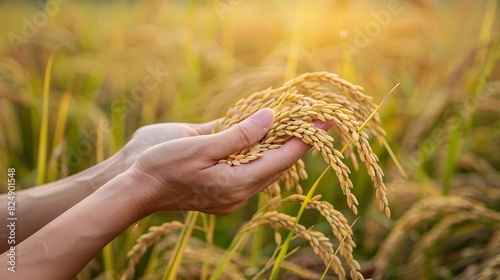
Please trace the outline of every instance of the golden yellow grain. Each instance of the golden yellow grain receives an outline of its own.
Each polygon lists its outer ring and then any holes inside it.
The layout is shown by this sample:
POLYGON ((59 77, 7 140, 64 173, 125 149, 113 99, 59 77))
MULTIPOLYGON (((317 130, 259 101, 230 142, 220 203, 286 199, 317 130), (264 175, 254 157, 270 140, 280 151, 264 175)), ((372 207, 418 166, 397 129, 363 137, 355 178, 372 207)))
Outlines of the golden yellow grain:
MULTIPOLYGON (((319 256, 323 261, 325 265, 330 265, 331 269, 341 278, 345 278, 346 274, 339 259, 336 255, 332 245, 327 237, 323 233, 310 229, 306 229, 302 224, 297 224, 295 227, 295 234, 303 239, 308 241, 315 254, 319 256)), ((245 226, 245 230, 253 230, 264 225, 270 225, 273 229, 278 229, 282 228, 291 231, 296 221, 296 218, 286 214, 275 211, 268 211, 254 216, 252 220, 245 226)))
MULTIPOLYGON (((336 174, 341 189, 346 198, 348 205, 356 215, 358 200, 350 190, 355 186, 349 177, 351 172, 343 160, 347 154, 357 164, 357 156, 365 164, 367 172, 374 183, 379 207, 386 215, 390 216, 386 194, 386 187, 383 181, 384 174, 378 163, 378 157, 373 153, 369 141, 369 134, 361 130, 361 125, 368 119, 366 130, 380 140, 386 134, 381 127, 378 113, 369 119, 376 107, 371 97, 361 92, 362 88, 352 84, 335 74, 326 72, 304 73, 275 89, 270 88, 252 94, 240 100, 215 124, 213 132, 223 131, 235 125, 259 110, 265 108, 272 108, 275 112, 275 119, 268 133, 256 144, 219 161, 234 166, 247 163, 257 159, 268 150, 279 148, 292 138, 296 138, 313 147, 313 154, 320 154, 336 174), (325 131, 316 126, 314 122, 325 122, 332 121, 341 141, 338 147, 334 146, 334 138, 325 131), (346 150, 339 151, 346 145, 346 150), (332 86, 337 89, 332 91, 332 86), (346 144, 352 143, 352 147, 346 144)), ((284 200, 303 202, 305 197, 299 181, 308 177, 303 161, 300 161, 281 175, 280 180, 287 191, 295 187, 297 194, 281 199, 281 188, 279 183, 272 183, 267 190, 268 200, 267 212, 255 216, 247 226, 247 231, 264 224, 269 224, 275 228, 291 229, 296 218, 275 211, 284 200)), ((345 218, 327 202, 319 201, 319 197, 315 197, 306 206, 318 210, 330 224, 334 235, 340 243, 339 251, 351 269, 351 279, 362 279, 358 263, 351 254, 355 245, 352 239, 352 231, 345 218)), ((346 276, 338 258, 333 253, 332 245, 318 232, 307 230, 300 224, 295 229, 297 235, 309 241, 315 253, 322 257, 326 265, 331 262, 332 268, 338 275, 346 276)))
MULTIPOLYGON (((318 194, 310 199, 306 207, 308 209, 315 209, 326 219, 330 226, 333 234, 339 242, 339 253, 343 256, 351 270, 351 278, 356 279, 353 275, 357 275, 359 273, 360 267, 359 263, 355 260, 352 254, 353 250, 356 246, 356 245, 352 238, 353 233, 352 230, 344 216, 338 211, 327 201, 321 201, 321 195, 318 194)), ((297 202, 302 203, 305 201, 306 196, 297 194, 293 194, 283 199, 283 201, 297 202)), ((363 279, 362 277, 357 279, 363 279)))
MULTIPOLYGON (((404 246, 412 233, 417 228, 434 224, 434 228, 422 235, 420 241, 416 242, 412 238, 411 243, 415 245, 414 250, 427 250, 432 247, 439 241, 445 239, 449 236, 449 231, 453 230, 451 227, 464 221, 484 221, 488 224, 500 224, 500 214, 493 210, 486 208, 483 204, 466 199, 454 196, 440 196, 436 195, 423 199, 418 202, 399 219, 391 231, 388 237, 384 240, 376 257, 376 278, 384 278, 390 265, 393 252, 397 251, 404 246)), ((420 269, 422 260, 421 252, 414 252, 410 263, 415 270, 420 269)))
MULTIPOLYGON (((280 107, 276 105, 272 108, 276 110, 276 119, 267 135, 257 144, 242 151, 236 158, 232 155, 227 159, 219 162, 234 165, 246 163, 255 159, 254 155, 262 153, 266 150, 278 148, 293 137, 299 138, 304 142, 314 147, 316 152, 321 154, 326 162, 330 164, 338 177, 344 194, 348 197, 348 205, 356 212, 357 199, 353 199, 347 190, 352 184, 347 175, 351 173, 347 166, 340 161, 344 157, 333 145, 333 138, 324 131, 314 126, 313 121, 320 121, 333 120, 337 125, 339 132, 346 139, 353 142, 358 151, 360 158, 366 165, 370 176, 375 183, 381 207, 388 216, 390 213, 385 195, 386 188, 383 182, 383 173, 377 163, 378 159, 373 153, 368 141, 366 133, 359 133, 359 122, 355 118, 356 108, 363 108, 360 104, 353 105, 347 100, 343 100, 343 104, 330 104, 326 101, 328 94, 333 96, 332 100, 336 100, 337 93, 322 91, 321 100, 314 99, 307 95, 305 91, 300 95, 297 90, 290 90, 286 83, 283 87, 273 90, 269 89, 265 91, 255 93, 242 101, 237 102, 237 105, 229 110, 225 117, 216 124, 214 131, 220 131, 229 128, 260 109, 276 104, 275 100, 279 100, 280 107)), ((364 96, 360 93, 355 93, 358 99, 366 100, 364 96)), ((301 80, 302 75, 293 81, 297 82, 301 80)), ((383 131, 379 126, 375 132, 383 131)), ((317 78, 322 75, 313 76, 317 78)), ((349 86, 345 88, 353 88, 349 86)))
POLYGON ((153 226, 148 229, 148 232, 142 235, 137 239, 136 244, 132 248, 127 254, 127 256, 129 259, 129 263, 126 270, 123 274, 121 278, 123 280, 133 276, 135 272, 135 266, 146 252, 148 248, 154 244, 161 238, 173 231, 180 230, 183 226, 183 224, 177 221, 171 221, 163 224, 159 226, 153 226))
POLYGON ((488 261, 486 265, 482 270, 480 274, 478 279, 481 280, 496 280, 500 279, 500 254, 498 254, 488 261))

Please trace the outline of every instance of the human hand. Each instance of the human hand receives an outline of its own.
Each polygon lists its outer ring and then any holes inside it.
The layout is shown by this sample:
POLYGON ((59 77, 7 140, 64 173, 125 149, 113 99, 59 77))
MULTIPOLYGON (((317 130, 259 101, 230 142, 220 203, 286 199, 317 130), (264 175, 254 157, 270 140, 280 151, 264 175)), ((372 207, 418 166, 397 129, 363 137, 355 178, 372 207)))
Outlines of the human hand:
POLYGON ((179 123, 162 123, 147 125, 139 128, 133 135, 131 139, 121 150, 125 157, 124 164, 125 162, 125 170, 129 168, 145 150, 158 144, 179 138, 209 134, 214 126, 215 121, 211 121, 203 124, 179 123))
MULTIPOLYGON (((133 189, 129 190, 134 197, 140 216, 146 216, 160 210, 194 210, 212 214, 226 215, 231 213, 249 198, 258 193, 277 180, 280 174, 289 168, 306 153, 310 146, 295 138, 290 140, 278 149, 266 151, 260 159, 238 166, 230 166, 226 164, 218 164, 218 160, 225 158, 234 152, 239 151, 256 143, 265 136, 274 120, 274 112, 270 109, 263 109, 242 122, 225 131, 215 134, 181 138, 165 142, 154 146, 145 151, 125 174, 133 181, 133 189)), ((323 129, 329 129, 334 124, 318 122, 317 126, 323 129)))

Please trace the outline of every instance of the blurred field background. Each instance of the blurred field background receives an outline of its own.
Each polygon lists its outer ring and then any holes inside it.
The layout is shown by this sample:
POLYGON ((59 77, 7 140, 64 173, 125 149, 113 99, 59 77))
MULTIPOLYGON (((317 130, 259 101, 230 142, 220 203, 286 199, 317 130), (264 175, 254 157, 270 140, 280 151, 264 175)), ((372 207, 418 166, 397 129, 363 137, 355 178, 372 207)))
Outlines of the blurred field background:
MULTIPOLYGON (((158 122, 202 122, 220 117, 239 99, 259 90, 279 86, 285 81, 304 72, 329 71, 363 87, 378 103, 397 83, 401 84, 379 110, 388 141, 407 176, 400 172, 384 147, 375 142, 373 146, 385 173, 392 216, 390 220, 377 210, 371 181, 364 170, 353 173, 354 192, 359 200, 359 217, 354 216, 346 205, 333 173, 326 173, 317 190, 353 223, 356 259, 360 262, 365 278, 402 279, 500 279, 500 127, 499 8, 496 1, 426 1, 356 1, 338 0, 288 1, 226 0, 204 1, 50 1, 44 4, 25 1, 1 1, 0 15, 0 171, 15 166, 19 189, 58 179, 80 171, 111 155, 124 145, 136 129, 143 125, 158 122), (39 149, 42 123, 44 74, 51 51, 56 49, 50 77, 47 121, 46 161, 39 165, 39 149), (145 86, 143 78, 151 74, 156 82, 145 86)), ((151 226, 174 220, 184 221, 185 213, 158 213, 141 222, 137 233, 125 232, 113 242, 81 272, 78 279, 119 279, 128 264, 127 254, 139 236, 151 226)), ((274 230, 266 228, 259 233, 260 239, 248 241, 232 264, 243 278, 251 279, 263 266, 276 245, 274 230)), ((179 232, 174 230, 144 256, 136 267, 136 279, 161 279, 179 232)), ((223 253, 241 225, 248 221, 257 208, 256 197, 233 215, 216 218, 213 237, 214 257, 223 253)), ((292 271, 306 278, 309 272, 321 275, 325 267, 304 242, 294 240, 293 247, 301 246, 283 270, 282 279, 299 279, 292 271)), ((178 277, 182 279, 201 279, 196 252, 205 248, 207 240, 201 228, 208 216, 203 216, 198 222, 184 255, 178 277)), ((308 155, 305 159, 310 179, 301 185, 308 190, 325 167, 321 159, 308 155)), ((328 226, 317 214, 307 212, 305 220, 329 237, 328 226)), ((1 171, 0 180, 5 183, 7 171, 1 171)), ((1 183, 1 191, 6 193, 6 184, 1 183)), ((337 279, 328 273, 324 279, 337 279)), ((298 208, 290 207, 293 214, 298 208)))

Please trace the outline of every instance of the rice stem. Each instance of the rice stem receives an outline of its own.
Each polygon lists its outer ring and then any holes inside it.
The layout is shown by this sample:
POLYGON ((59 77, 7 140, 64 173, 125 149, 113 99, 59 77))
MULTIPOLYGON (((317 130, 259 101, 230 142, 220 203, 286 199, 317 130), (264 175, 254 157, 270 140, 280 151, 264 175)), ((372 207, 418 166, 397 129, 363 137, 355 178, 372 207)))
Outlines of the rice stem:
POLYGON ((55 52, 61 47, 66 45, 71 44, 71 42, 67 42, 63 44, 53 47, 50 53, 48 58, 44 76, 43 94, 42 109, 42 114, 40 131, 39 140, 38 155, 37 166, 37 184, 40 185, 46 182, 46 173, 47 155, 48 143, 47 145, 48 137, 49 106, 49 94, 51 77, 51 73, 53 62, 55 56, 55 52))
POLYGON ((186 248, 189 238, 190 238, 198 216, 199 212, 194 211, 190 211, 186 219, 185 225, 183 228, 178 241, 175 248, 174 248, 172 256, 165 270, 164 274, 162 278, 164 280, 173 280, 177 278, 177 274, 183 258, 185 248, 186 248))
POLYGON ((323 177, 327 172, 331 166, 329 164, 315 182, 309 191, 299 210, 297 214, 296 219, 294 224, 290 230, 285 241, 284 242, 280 251, 273 266, 273 268, 269 279, 273 280, 277 279, 281 265, 283 262, 287 254, 288 248, 291 242, 292 238, 295 234, 295 229, 308 203, 312 197, 316 188, 323 177))
MULTIPOLYGON (((66 90, 60 103, 59 108, 54 136, 53 140, 52 149, 54 149, 58 147, 62 144, 64 136, 65 131, 65 127, 69 109, 69 107, 72 95, 72 85, 66 90)), ((50 182, 56 180, 58 175, 58 169, 57 171, 58 164, 58 160, 50 160, 47 175, 47 181, 50 182)), ((61 155, 63 152, 61 150, 61 155)))
POLYGON ((206 245, 205 255, 203 260, 200 279, 204 280, 207 279, 209 272, 209 261, 211 257, 209 253, 213 251, 214 246, 213 242, 213 238, 215 226, 215 215, 201 214, 202 219, 204 226, 206 245))

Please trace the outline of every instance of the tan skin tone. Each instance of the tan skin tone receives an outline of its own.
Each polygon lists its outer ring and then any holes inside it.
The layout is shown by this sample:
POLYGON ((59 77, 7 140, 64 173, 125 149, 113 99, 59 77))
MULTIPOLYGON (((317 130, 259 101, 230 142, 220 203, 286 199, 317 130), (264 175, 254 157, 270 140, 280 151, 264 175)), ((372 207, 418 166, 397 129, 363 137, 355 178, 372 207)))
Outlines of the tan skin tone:
MULTIPOLYGON (((274 119, 274 112, 265 108, 229 130, 215 134, 210 134, 214 122, 202 124, 173 123, 150 125, 139 129, 128 143, 117 153, 105 161, 80 173, 58 181, 22 191, 16 192, 18 225, 16 229, 16 273, 8 271, 8 264, 3 261, 0 270, 0 279, 71 279, 107 244, 131 225, 145 217, 159 211, 188 210, 220 215, 230 214, 250 198, 278 179, 280 174, 291 166, 306 153, 310 147, 298 139, 292 139, 279 149, 268 151, 258 160, 239 166, 217 164, 218 160, 258 142, 268 131, 274 119)), ((4 238, 1 243, 2 260, 6 260, 7 246, 4 238)), ((318 128, 330 129, 333 123, 317 123, 318 128)), ((7 197, 3 194, 0 198, 0 205, 6 205, 7 197)), ((0 220, 6 220, 6 213, 1 212, 0 220)))

